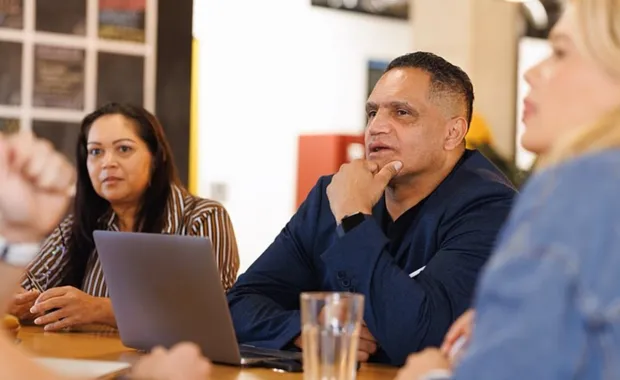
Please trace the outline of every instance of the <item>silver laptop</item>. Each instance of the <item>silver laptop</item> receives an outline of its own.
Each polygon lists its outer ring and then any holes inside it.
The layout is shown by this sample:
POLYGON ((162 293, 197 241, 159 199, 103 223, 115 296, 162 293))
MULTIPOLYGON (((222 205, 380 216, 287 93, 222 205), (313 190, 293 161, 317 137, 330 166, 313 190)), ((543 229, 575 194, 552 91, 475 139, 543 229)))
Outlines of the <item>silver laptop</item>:
POLYGON ((214 362, 235 365, 257 365, 264 364, 277 367, 274 362, 301 361, 301 353, 265 349, 238 345, 227 302, 209 238, 172 235, 107 231, 94 231, 94 239, 104 273, 122 342, 127 347, 148 351, 159 345, 169 347, 183 341, 195 342, 202 350, 204 355, 214 362))

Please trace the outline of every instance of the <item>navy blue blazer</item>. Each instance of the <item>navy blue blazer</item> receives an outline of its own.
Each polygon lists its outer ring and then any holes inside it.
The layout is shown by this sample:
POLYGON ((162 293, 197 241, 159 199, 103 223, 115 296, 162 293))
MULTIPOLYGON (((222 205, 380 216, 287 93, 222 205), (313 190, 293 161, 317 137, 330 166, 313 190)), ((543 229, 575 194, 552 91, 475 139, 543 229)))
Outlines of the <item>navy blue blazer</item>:
POLYGON ((337 234, 335 218, 331 212, 326 192, 331 176, 321 178, 296 213, 268 248, 239 279, 227 295, 234 325, 239 342, 269 348, 283 349, 291 347, 291 343, 300 333, 300 293, 307 291, 354 291, 365 295, 364 321, 381 348, 371 360, 401 366, 409 354, 430 346, 439 345, 452 322, 470 306, 478 274, 492 252, 497 235, 510 210, 516 191, 510 182, 479 152, 467 150, 460 163, 423 203, 407 230, 398 252, 388 252, 389 241, 381 227, 380 222, 387 211, 384 198, 373 209, 373 215, 341 237, 337 234), (424 267, 413 279, 411 274, 424 267))

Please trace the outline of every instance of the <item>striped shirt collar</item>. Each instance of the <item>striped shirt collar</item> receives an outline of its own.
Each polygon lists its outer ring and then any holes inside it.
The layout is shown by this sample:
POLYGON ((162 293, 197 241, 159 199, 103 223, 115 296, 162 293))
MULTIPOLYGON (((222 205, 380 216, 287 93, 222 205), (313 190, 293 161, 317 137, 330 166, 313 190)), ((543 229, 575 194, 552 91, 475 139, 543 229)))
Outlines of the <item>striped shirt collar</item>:
MULTIPOLYGON (((186 206, 185 197, 185 191, 178 186, 173 184, 171 187, 171 191, 167 203, 165 212, 166 214, 164 226, 162 233, 167 234, 172 234, 181 229, 182 216, 184 215, 186 206)), ((108 219, 106 224, 108 230, 115 231, 119 231, 118 220, 117 214, 111 209, 100 219, 104 220, 108 219)))

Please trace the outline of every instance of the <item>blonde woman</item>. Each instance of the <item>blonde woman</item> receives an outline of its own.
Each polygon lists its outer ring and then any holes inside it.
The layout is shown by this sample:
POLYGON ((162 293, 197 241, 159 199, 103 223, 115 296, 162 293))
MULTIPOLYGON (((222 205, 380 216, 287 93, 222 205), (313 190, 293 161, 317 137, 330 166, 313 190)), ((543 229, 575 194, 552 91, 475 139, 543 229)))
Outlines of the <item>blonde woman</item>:
MULTIPOLYGON (((523 116, 527 129, 521 141, 526 148, 541 155, 541 162, 536 174, 524 189, 500 238, 499 245, 480 280, 476 303, 475 323, 470 344, 451 375, 447 350, 429 349, 410 357, 406 367, 399 373, 399 379, 469 379, 473 380, 532 379, 620 379, 620 198, 620 38, 620 0, 574 0, 568 3, 565 13, 553 31, 550 40, 553 47, 553 55, 526 74, 531 87, 523 116)), ((466 332, 473 314, 469 312, 454 328, 466 332)), ((448 347, 458 336, 452 330, 448 347)))

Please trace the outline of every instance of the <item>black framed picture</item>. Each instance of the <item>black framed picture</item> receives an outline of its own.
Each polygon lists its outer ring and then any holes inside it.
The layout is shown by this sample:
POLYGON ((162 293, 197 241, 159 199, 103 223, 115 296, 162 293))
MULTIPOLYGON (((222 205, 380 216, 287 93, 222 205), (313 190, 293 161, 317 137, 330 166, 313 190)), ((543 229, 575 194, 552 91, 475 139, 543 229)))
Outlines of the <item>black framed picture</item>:
POLYGON ((387 17, 405 20, 409 20, 409 14, 410 0, 311 0, 311 5, 316 6, 325 7, 339 10, 356 12, 361 13, 378 16, 387 17))

